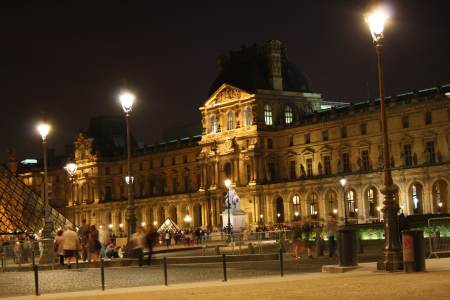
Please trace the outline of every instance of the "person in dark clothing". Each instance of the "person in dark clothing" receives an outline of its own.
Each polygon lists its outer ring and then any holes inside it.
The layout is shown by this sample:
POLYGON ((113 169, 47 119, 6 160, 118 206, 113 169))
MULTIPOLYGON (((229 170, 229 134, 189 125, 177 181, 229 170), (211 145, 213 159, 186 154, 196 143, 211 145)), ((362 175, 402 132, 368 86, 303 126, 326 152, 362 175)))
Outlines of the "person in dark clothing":
POLYGON ((398 217, 399 231, 400 237, 402 241, 402 231, 411 229, 410 228, 410 225, 407 219, 403 213, 401 213, 398 217))
POLYGON ((148 254, 147 263, 150 266, 153 253, 153 249, 156 239, 156 234, 157 234, 152 225, 148 225, 145 234, 145 238, 148 250, 148 254))

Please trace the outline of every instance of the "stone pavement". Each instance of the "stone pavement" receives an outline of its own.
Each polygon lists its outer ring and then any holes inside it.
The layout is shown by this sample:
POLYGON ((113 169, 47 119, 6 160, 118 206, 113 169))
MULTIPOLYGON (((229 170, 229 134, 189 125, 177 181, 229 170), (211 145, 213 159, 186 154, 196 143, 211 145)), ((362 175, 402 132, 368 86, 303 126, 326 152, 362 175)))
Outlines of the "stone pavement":
POLYGON ((450 299, 450 258, 427 260, 427 272, 419 273, 394 273, 376 272, 376 263, 362 263, 357 270, 342 274, 312 273, 289 275, 282 278, 278 276, 269 276, 257 278, 231 280, 225 283, 221 282, 205 282, 178 284, 166 286, 152 286, 129 288, 111 289, 104 291, 86 291, 69 293, 49 294, 38 297, 34 296, 28 296, 9 298, 7 299, 71 299, 90 300, 99 299, 112 300, 169 299, 212 299, 216 300, 225 299, 319 299, 409 299, 450 299))

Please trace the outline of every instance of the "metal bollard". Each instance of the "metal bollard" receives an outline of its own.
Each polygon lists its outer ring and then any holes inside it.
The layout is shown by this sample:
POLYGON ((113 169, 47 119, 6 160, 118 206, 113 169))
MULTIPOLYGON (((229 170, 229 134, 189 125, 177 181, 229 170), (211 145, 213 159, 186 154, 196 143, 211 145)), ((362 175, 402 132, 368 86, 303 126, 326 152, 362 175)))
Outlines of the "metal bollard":
POLYGON ((227 282, 227 273, 226 258, 226 254, 222 254, 223 262, 223 270, 224 280, 222 281, 227 282))
POLYGON ((34 274, 35 286, 35 295, 38 296, 39 296, 39 286, 38 271, 38 267, 37 265, 33 265, 34 274))
POLYGON ((280 269, 281 277, 285 276, 284 275, 284 270, 283 255, 283 249, 280 248, 279 253, 280 251, 279 255, 280 265, 280 269))
POLYGON ((165 286, 169 285, 168 284, 167 268, 167 257, 164 257, 163 260, 164 274, 164 278, 165 286))
POLYGON ((101 281, 102 289, 104 292, 105 288, 105 284, 104 269, 104 261, 102 257, 100 260, 101 276, 101 281))

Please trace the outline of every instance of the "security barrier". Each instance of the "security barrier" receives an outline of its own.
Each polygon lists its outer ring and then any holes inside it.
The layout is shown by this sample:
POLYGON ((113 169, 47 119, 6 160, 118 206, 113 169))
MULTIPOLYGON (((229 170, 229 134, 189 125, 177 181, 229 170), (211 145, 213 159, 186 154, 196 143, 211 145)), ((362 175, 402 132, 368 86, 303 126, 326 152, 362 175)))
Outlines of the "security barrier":
POLYGON ((434 257, 439 258, 440 254, 450 253, 450 235, 449 237, 450 229, 450 217, 443 217, 439 218, 431 218, 428 220, 429 234, 429 254, 428 258, 434 257))

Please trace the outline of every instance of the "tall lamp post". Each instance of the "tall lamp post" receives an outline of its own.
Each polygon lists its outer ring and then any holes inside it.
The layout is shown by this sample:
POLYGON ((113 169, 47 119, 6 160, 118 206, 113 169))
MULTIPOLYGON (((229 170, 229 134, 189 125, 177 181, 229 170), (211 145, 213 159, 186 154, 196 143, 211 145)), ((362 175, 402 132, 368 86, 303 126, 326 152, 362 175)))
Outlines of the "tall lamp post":
POLYGON ((119 98, 121 105, 123 109, 126 123, 127 139, 127 175, 125 179, 127 186, 128 203, 127 208, 128 237, 127 238, 129 244, 131 236, 136 230, 136 221, 137 223, 136 212, 133 196, 133 187, 134 179, 132 175, 131 164, 131 136, 129 120, 132 109, 133 104, 135 100, 135 95, 128 91, 124 91, 120 93, 119 98))
POLYGON ((403 268, 402 253, 400 244, 398 216, 399 207, 395 201, 396 188, 393 184, 390 161, 390 156, 386 115, 385 108, 384 86, 382 58, 382 53, 384 24, 388 16, 381 10, 376 10, 368 16, 367 20, 373 40, 376 52, 380 102, 380 114, 383 145, 383 162, 384 172, 383 181, 384 185, 382 191, 385 197, 382 210, 384 217, 384 224, 385 238, 384 253, 382 261, 378 262, 377 268, 380 270, 391 271, 401 270, 403 268))
POLYGON ((55 256, 53 245, 53 229, 54 225, 50 217, 50 207, 48 201, 48 186, 47 163, 47 137, 51 129, 50 125, 44 122, 38 124, 37 129, 42 139, 43 154, 44 174, 43 195, 44 199, 44 220, 43 237, 42 241, 43 245, 43 252, 40 258, 39 264, 53 264, 55 256))
POLYGON ((75 185, 75 176, 77 169, 77 164, 71 162, 67 164, 66 163, 65 169, 68 173, 70 180, 72 193, 71 191, 72 197, 72 215, 73 213, 72 219, 74 231, 76 228, 76 204, 75 185))
POLYGON ((343 193, 344 211, 344 224, 347 225, 348 223, 348 219, 347 214, 348 216, 347 209, 346 192, 345 187, 347 182, 346 178, 341 178, 340 181, 340 183, 343 189, 343 193))
POLYGON ((227 189, 226 199, 227 207, 227 228, 228 234, 231 234, 232 230, 231 229, 231 221, 230 212, 231 208, 230 197, 230 193, 231 181, 230 179, 226 179, 224 182, 225 185, 227 189))

